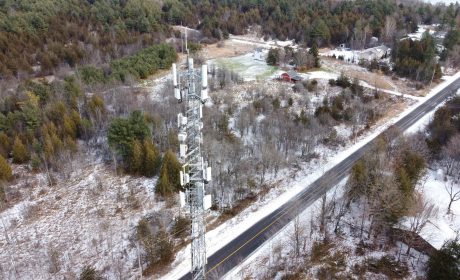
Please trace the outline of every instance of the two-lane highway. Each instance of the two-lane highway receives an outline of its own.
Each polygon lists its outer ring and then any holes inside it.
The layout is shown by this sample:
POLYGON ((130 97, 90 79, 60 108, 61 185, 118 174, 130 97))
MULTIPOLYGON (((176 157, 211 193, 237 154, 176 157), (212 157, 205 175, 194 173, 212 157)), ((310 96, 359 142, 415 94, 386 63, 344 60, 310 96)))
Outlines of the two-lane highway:
MULTIPOLYGON (((217 279, 222 277, 229 271, 240 263, 258 248, 267 240, 274 235, 297 216, 305 209, 345 178, 353 165, 375 142, 375 138, 353 153, 341 162, 336 165, 290 200, 270 214, 239 235, 229 243, 215 253, 208 257, 207 274, 207 279, 217 279)), ((414 124, 422 117, 433 110, 450 96, 460 88, 460 77, 452 82, 442 90, 424 102, 411 112, 393 125, 401 131, 404 131, 414 124)), ((191 279, 190 273, 180 279, 191 279)))

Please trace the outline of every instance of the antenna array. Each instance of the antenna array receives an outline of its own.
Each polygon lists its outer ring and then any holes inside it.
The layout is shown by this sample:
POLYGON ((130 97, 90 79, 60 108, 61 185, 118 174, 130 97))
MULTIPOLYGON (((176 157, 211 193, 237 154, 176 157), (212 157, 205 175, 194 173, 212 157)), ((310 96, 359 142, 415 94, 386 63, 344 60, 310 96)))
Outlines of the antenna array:
POLYGON ((211 181, 211 169, 201 155, 201 146, 203 143, 202 131, 203 125, 202 120, 203 112, 202 107, 208 98, 207 79, 207 65, 202 65, 201 69, 195 69, 193 59, 187 56, 186 68, 182 72, 175 63, 172 66, 174 93, 175 98, 180 102, 185 102, 185 114, 179 113, 177 119, 179 131, 178 138, 180 143, 179 150, 180 158, 183 164, 180 173, 180 180, 181 184, 185 189, 185 195, 181 192, 181 204, 185 204, 189 207, 192 224, 191 233, 192 245, 191 243, 192 277, 193 280, 205 279, 206 254, 205 235, 205 210, 210 207, 210 195, 205 195, 204 185, 211 181))

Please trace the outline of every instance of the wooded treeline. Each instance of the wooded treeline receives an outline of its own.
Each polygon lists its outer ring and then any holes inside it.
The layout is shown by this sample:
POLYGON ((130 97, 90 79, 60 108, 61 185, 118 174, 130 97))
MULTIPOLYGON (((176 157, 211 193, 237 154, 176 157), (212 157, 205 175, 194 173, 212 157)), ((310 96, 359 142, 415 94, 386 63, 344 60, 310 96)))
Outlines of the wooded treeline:
MULTIPOLYGON (((159 69, 169 68, 177 57, 174 48, 167 44, 159 44, 140 51, 136 54, 112 61, 108 67, 100 68, 89 66, 82 67, 75 75, 68 76, 62 80, 57 79, 51 82, 44 79, 40 80, 30 80, 20 85, 14 90, 2 91, 0 98, 0 156, 4 159, 12 158, 14 163, 30 163, 34 170, 43 169, 50 177, 50 170, 60 168, 63 162, 68 162, 72 154, 78 150, 77 140, 83 140, 87 142, 96 141, 106 132, 111 119, 115 117, 131 114, 131 121, 126 121, 122 118, 115 118, 109 132, 109 143, 121 158, 124 164, 132 163, 132 147, 121 149, 125 145, 134 145, 136 154, 145 158, 137 158, 138 162, 133 166, 123 168, 131 173, 152 176, 158 174, 160 158, 159 152, 151 140, 151 130, 153 119, 148 115, 136 111, 137 107, 133 105, 129 111, 115 109, 123 105, 118 103, 109 110, 104 100, 105 95, 91 94, 85 93, 90 86, 113 81, 120 81, 125 82, 128 77, 137 78, 142 78, 153 73, 159 69), (142 163, 148 166, 148 170, 135 167, 142 163)), ((0 176, 5 180, 11 179, 10 172, 4 163, 6 169, 0 176)))
POLYGON ((244 34, 248 26, 255 25, 262 26, 261 34, 282 39, 295 39, 297 42, 311 44, 315 39, 320 45, 349 43, 354 47, 360 47, 374 35, 390 43, 394 35, 403 30, 410 32, 416 31, 418 23, 428 24, 439 23, 448 26, 455 26, 455 20, 458 15, 459 7, 453 5, 448 7, 434 6, 417 2, 404 2, 389 0, 380 1, 368 0, 348 1, 286 0, 280 1, 246 0, 242 1, 228 0, 209 0, 202 1, 177 1, 173 7, 176 17, 170 18, 172 23, 180 24, 179 19, 191 26, 196 26, 203 31, 204 37, 220 39, 228 34, 244 34), (192 15, 199 15, 191 21, 187 21, 189 13, 182 14, 178 11, 190 10, 192 15), (197 19, 203 19, 199 25, 197 19))
POLYGON ((34 72, 32 67, 40 65, 39 75, 47 75, 60 66, 73 66, 84 63, 98 64, 107 62, 112 59, 131 54, 136 51, 149 45, 163 41, 170 33, 170 29, 163 19, 164 15, 160 5, 155 1, 129 0, 90 0, 86 1, 72 0, 61 1, 53 0, 39 1, 31 0, 9 1, 11 0, 0 1, 0 78, 6 78, 12 76, 21 77, 34 72))
POLYGON ((423 34, 423 35, 420 41, 410 39, 406 39, 399 41, 394 45, 394 49, 392 52, 392 60, 394 63, 393 71, 401 76, 408 77, 414 80, 419 81, 429 82, 433 80, 437 80, 442 77, 442 73, 440 65, 437 61, 436 56, 436 48, 435 39, 427 32, 423 34))
POLYGON ((214 0, 186 1, 168 0, 164 2, 135 0, 89 0, 85 1, 71 0, 62 1, 52 0, 41 1, 29 0, 5 0, 0 2, 0 77, 4 79, 13 76, 19 79, 34 74, 47 75, 60 68, 72 67, 83 64, 102 64, 132 53, 153 43, 158 43, 174 34, 169 25, 182 24, 202 30, 203 42, 212 42, 227 37, 229 33, 236 34, 246 33, 248 26, 261 25, 260 35, 275 37, 282 40, 289 38, 308 45, 315 41, 321 46, 330 44, 335 45, 346 43, 355 48, 363 48, 373 35, 390 44, 396 36, 415 31, 418 23, 440 23, 446 26, 455 26, 459 20, 459 7, 452 5, 448 7, 425 4, 419 2, 403 4, 393 0, 378 1, 374 0, 343 1, 291 0, 276 1, 248 0, 241 1, 229 0, 214 0))

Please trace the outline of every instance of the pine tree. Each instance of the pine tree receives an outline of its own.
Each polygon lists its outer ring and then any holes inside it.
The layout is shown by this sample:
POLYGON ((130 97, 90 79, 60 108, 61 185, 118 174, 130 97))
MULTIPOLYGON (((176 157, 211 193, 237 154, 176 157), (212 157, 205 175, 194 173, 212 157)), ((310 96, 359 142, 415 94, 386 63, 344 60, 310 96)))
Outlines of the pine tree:
POLYGON ((268 53, 267 58, 266 60, 267 64, 275 66, 278 65, 279 59, 279 53, 278 49, 270 49, 268 53))
POLYGON ((157 183, 155 191, 159 194, 163 196, 168 196, 173 193, 174 190, 173 189, 169 181, 169 176, 168 171, 165 165, 163 164, 161 171, 160 176, 157 183))
POLYGON ((460 244, 457 239, 446 242, 440 250, 431 255, 428 264, 427 279, 432 280, 443 280, 460 279, 460 244))
POLYGON ((397 167, 397 169, 395 172, 398 184, 399 184, 399 188, 408 199, 411 195, 413 191, 414 185, 411 180, 410 177, 407 172, 403 167, 397 167))
POLYGON ((66 115, 65 114, 63 121, 63 126, 65 134, 69 136, 74 139, 76 138, 77 133, 77 129, 75 124, 71 118, 66 115))
POLYGON ((12 177, 12 170, 6 159, 2 156, 0 154, 0 180, 5 180, 7 181, 11 179, 12 177))
POLYGON ((143 159, 142 150, 142 146, 139 140, 134 140, 132 144, 132 151, 129 169, 129 171, 135 174, 140 172, 141 170, 143 159))
POLYGON ((160 172, 160 177, 158 181, 156 191, 161 194, 165 196, 170 194, 176 191, 182 190, 180 183, 179 173, 181 169, 181 165, 177 159, 174 153, 169 149, 164 155, 160 172))
POLYGON ((0 155, 1 155, 6 158, 7 158, 11 149, 11 146, 10 141, 8 137, 4 132, 0 132, 0 155))
POLYGON ((174 191, 178 191, 183 189, 180 185, 180 179, 179 174, 182 167, 175 154, 171 150, 167 150, 164 156, 163 163, 163 165, 165 165, 168 171, 168 178, 171 185, 174 191))
POLYGON ((44 140, 43 150, 46 161, 48 162, 53 159, 55 151, 53 145, 51 137, 50 138, 49 134, 46 134, 43 136, 44 140))
POLYGON ((19 164, 26 163, 29 159, 30 157, 27 149, 18 136, 16 136, 14 142, 12 152, 13 158, 13 162, 19 164))
POLYGON ((437 80, 441 79, 443 74, 442 71, 441 67, 439 63, 438 62, 435 66, 435 70, 433 78, 435 80, 437 80))
POLYGON ((31 166, 33 171, 38 171, 41 165, 41 161, 40 157, 36 154, 34 154, 33 156, 32 154, 31 161, 31 166))
POLYGON ((79 279, 80 280, 100 280, 105 279, 101 276, 100 272, 96 271, 93 267, 89 266, 85 266, 80 274, 79 279))
POLYGON ((349 186, 349 191, 348 196, 350 199, 354 199, 366 193, 367 188, 370 181, 367 167, 366 163, 364 159, 359 159, 352 168, 350 176, 347 183, 349 186))
POLYGON ((7 201, 6 200, 6 195, 4 187, 4 186, 0 181, 0 210, 2 207, 3 202, 7 201))
POLYGON ((319 55, 318 47, 316 41, 314 41, 311 48, 310 47, 309 53, 314 57, 315 61, 314 66, 315 68, 319 68, 321 65, 319 55))
POLYGON ((144 156, 144 160, 142 168, 142 175, 149 177, 155 176, 159 171, 161 164, 161 158, 157 149, 154 144, 150 141, 146 139, 145 139, 143 144, 144 156))

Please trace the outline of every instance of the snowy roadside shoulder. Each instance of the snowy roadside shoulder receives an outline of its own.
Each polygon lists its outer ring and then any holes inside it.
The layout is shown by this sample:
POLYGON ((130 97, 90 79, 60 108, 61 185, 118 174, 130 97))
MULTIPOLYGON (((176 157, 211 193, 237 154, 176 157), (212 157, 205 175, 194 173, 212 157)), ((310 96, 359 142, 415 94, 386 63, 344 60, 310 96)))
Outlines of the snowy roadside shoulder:
MULTIPOLYGON (((255 271, 258 266, 257 263, 261 260, 265 260, 267 255, 270 259, 271 251, 280 244, 285 249, 280 252, 281 255, 289 254, 290 240, 290 235, 296 231, 296 227, 295 222, 290 222, 285 226, 276 234, 269 239, 259 248, 246 258, 240 265, 235 267, 225 275, 223 279, 227 280, 234 279, 244 279, 244 274, 248 272, 257 278, 257 274, 261 274, 261 271, 255 271)), ((308 224, 310 220, 314 219, 314 217, 318 212, 321 207, 322 201, 318 200, 306 208, 298 217, 298 221, 303 224, 308 224)), ((343 195, 344 187, 348 177, 341 181, 338 185, 330 190, 326 195, 326 200, 330 200, 334 197, 343 195)), ((307 229, 303 229, 303 231, 311 231, 311 227, 307 229)), ((306 246, 311 247, 311 242, 309 242, 306 246)))

